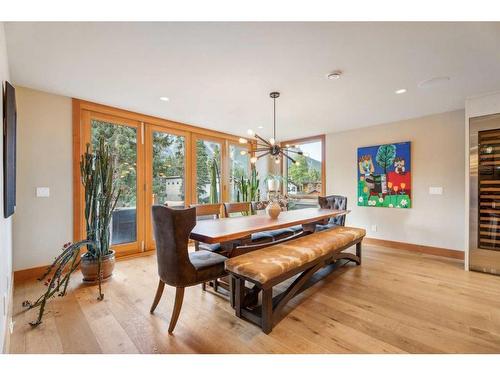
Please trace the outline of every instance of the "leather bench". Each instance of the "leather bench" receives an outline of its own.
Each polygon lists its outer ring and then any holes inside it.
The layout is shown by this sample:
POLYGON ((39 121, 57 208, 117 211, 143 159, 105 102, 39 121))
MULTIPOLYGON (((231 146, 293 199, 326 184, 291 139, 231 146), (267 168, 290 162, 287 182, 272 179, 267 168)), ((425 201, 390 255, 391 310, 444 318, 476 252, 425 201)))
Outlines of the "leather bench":
POLYGON ((231 290, 232 304, 238 317, 247 319, 260 326, 265 333, 270 333, 281 310, 289 300, 308 287, 315 273, 322 268, 342 259, 361 264, 361 243, 366 233, 364 229, 347 227, 336 227, 329 229, 255 251, 226 260, 225 267, 231 278, 231 290), (273 298, 273 287, 286 280, 300 274, 284 292, 273 298), (260 292, 262 292, 262 302, 260 307, 252 306, 260 292), (356 245, 356 254, 342 252, 356 245), (254 285, 252 289, 248 290, 245 285, 246 280, 254 285))

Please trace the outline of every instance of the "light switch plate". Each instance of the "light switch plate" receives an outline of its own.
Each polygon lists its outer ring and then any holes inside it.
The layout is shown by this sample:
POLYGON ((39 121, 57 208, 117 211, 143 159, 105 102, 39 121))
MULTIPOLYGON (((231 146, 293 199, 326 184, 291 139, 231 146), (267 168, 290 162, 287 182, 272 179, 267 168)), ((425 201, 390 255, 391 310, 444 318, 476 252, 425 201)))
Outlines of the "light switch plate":
POLYGON ((371 225, 371 231, 373 232, 377 232, 377 225, 371 225))
POLYGON ((441 187, 431 187, 433 186, 429 187, 429 194, 432 195, 442 195, 443 193, 443 188, 441 187))
POLYGON ((50 195, 50 188, 48 187, 37 187, 36 190, 36 196, 39 197, 49 197, 50 195))

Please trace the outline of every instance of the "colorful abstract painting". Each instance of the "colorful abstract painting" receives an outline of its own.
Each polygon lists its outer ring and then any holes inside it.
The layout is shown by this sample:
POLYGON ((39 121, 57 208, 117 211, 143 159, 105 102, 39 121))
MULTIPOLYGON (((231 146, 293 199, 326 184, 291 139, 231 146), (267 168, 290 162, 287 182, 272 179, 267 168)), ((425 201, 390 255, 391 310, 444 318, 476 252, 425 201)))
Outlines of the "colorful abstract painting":
POLYGON ((412 203, 411 198, 411 163, 410 142, 404 142, 402 143, 386 144, 382 145, 358 148, 358 206, 401 208, 411 208, 412 203))

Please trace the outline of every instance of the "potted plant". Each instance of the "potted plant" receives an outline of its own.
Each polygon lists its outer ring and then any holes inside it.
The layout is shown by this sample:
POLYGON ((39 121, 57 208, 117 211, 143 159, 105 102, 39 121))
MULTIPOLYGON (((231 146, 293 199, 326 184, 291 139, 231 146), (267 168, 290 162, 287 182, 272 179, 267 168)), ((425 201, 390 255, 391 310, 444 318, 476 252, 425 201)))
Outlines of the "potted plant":
POLYGON ((110 249, 110 226, 112 214, 119 196, 113 177, 113 156, 109 147, 104 144, 105 139, 101 138, 95 151, 91 152, 89 143, 80 163, 81 177, 85 193, 86 239, 75 243, 68 243, 64 244, 59 255, 38 280, 43 281, 47 289, 35 302, 24 301, 22 305, 28 309, 39 307, 37 319, 29 324, 35 327, 41 323, 47 301, 51 298, 65 295, 72 274, 80 266, 84 281, 98 283, 98 300, 102 300, 104 296, 102 292, 101 281, 110 277, 114 268, 115 260, 114 251, 110 249), (80 256, 81 249, 86 248, 86 252, 80 256))
POLYGON ((86 238, 94 243, 87 245, 87 251, 81 256, 81 269, 84 281, 93 283, 101 281, 111 277, 115 262, 115 253, 110 247, 110 227, 113 211, 116 205, 119 195, 114 181, 113 156, 110 149, 101 137, 97 149, 91 153, 89 143, 85 153, 81 158, 80 165, 82 183, 84 187, 85 205, 86 238))

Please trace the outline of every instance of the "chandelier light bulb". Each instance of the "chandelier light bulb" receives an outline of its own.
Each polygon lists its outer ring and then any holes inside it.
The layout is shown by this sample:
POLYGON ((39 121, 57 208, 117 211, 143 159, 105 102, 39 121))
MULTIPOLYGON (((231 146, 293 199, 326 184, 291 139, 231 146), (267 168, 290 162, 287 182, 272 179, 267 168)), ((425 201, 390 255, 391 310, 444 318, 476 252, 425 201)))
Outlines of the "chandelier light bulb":
POLYGON ((295 161, 295 163, 294 163, 297 167, 298 165, 299 167, 300 163, 299 161, 295 161))
POLYGON ((255 157, 251 157, 250 160, 251 163, 254 164, 257 162, 257 157, 253 156, 255 157))
POLYGON ((286 144, 285 147, 288 148, 290 147, 290 144, 286 144))
POLYGON ((240 155, 246 155, 247 153, 247 151, 243 150, 241 150, 240 153, 240 155))
POLYGON ((248 135, 253 136, 255 135, 255 133, 252 129, 248 129, 247 132, 248 135))
POLYGON ((274 138, 270 138, 269 141, 270 144, 274 146, 275 144, 275 139, 274 138))
POLYGON ((244 138, 239 138, 239 143, 242 144, 247 144, 248 142, 248 140, 244 138))
POLYGON ((279 158, 275 158, 275 163, 278 164, 280 163, 280 159, 279 158))

